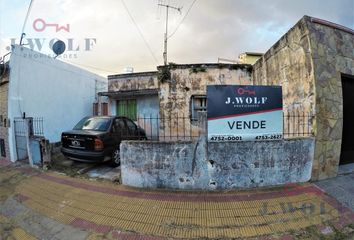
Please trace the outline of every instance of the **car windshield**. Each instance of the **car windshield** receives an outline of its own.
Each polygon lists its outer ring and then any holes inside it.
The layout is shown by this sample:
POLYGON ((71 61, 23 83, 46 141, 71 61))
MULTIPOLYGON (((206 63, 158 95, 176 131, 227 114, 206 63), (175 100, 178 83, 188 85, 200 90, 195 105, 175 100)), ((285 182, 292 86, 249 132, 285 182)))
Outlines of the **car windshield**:
POLYGON ((76 130, 86 130, 103 131, 107 131, 110 125, 111 121, 111 119, 107 118, 91 118, 85 117, 78 123, 76 125, 73 129, 76 130))

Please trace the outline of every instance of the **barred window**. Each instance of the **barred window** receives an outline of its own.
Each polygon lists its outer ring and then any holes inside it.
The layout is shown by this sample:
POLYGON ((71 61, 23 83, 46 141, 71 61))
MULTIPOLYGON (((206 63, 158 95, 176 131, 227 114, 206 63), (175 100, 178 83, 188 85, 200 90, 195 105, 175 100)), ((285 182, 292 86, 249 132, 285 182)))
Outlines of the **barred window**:
POLYGON ((206 112, 207 110, 207 97, 204 95, 195 95, 191 97, 190 105, 191 115, 191 121, 197 121, 198 119, 198 112, 203 111, 201 112, 206 112))

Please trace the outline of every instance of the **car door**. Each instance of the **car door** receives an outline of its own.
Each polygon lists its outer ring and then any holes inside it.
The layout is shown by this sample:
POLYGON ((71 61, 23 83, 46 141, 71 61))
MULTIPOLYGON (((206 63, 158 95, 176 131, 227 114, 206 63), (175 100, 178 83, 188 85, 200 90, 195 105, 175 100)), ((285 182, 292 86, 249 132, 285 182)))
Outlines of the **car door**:
POLYGON ((139 133, 137 125, 131 120, 129 119, 125 119, 126 123, 129 133, 129 139, 131 140, 135 140, 139 139, 140 136, 138 136, 139 134, 137 133, 139 133))
POLYGON ((113 138, 114 136, 115 145, 118 146, 122 140, 125 140, 129 134, 129 132, 126 125, 124 118, 115 118, 112 128, 113 138))

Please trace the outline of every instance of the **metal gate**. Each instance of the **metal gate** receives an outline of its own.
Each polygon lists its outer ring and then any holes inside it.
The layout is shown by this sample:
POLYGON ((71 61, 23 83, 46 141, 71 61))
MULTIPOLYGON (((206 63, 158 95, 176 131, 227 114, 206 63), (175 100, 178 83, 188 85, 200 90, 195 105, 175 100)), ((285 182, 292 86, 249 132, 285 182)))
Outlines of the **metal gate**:
POLYGON ((29 137, 38 136, 43 136, 43 118, 14 118, 14 127, 15 137, 16 147, 17 159, 20 160, 27 159, 28 157, 27 142, 29 138, 29 137))
POLYGON ((26 138, 27 130, 26 123, 25 119, 21 118, 15 118, 14 121, 15 140, 16 146, 17 160, 22 160, 28 158, 27 145, 27 136, 26 138))

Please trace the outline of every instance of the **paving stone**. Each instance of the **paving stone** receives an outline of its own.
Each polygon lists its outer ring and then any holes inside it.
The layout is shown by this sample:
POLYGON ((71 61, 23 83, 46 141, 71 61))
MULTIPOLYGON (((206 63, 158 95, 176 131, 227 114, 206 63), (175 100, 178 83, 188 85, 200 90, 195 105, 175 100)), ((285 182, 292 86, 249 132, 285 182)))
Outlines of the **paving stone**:
POLYGON ((61 223, 47 217, 39 214, 32 210, 26 207, 12 198, 9 198, 1 207, 1 212, 10 215, 12 221, 14 221, 25 230, 35 236, 39 239, 46 239, 50 240, 55 239, 67 239, 70 235, 70 239, 86 239, 88 233, 72 227, 61 223), (11 210, 13 214, 8 214, 11 210))
POLYGON ((349 164, 341 165, 340 165, 338 169, 338 174, 340 175, 353 173, 354 171, 354 163, 349 164))
MULTIPOLYGON (((4 213, 15 227, 19 227, 27 233, 40 239, 93 239, 97 237, 132 239, 197 238, 241 239, 247 237, 270 239, 297 239, 288 232, 301 232, 309 226, 317 226, 325 221, 331 221, 336 229, 345 229, 352 220, 354 212, 349 210, 340 212, 336 210, 335 199, 325 194, 312 194, 320 191, 312 184, 303 184, 294 186, 286 191, 282 188, 277 188, 243 191, 215 192, 191 192, 151 191, 128 188, 113 183, 92 181, 85 179, 72 178, 67 176, 46 172, 48 173, 32 174, 22 182, 18 182, 13 195, 3 202, 0 201, 0 214, 4 213), (304 214, 304 206, 312 206, 308 209, 308 214, 304 214), (326 211, 322 212, 324 202, 326 211)), ((330 229, 323 229, 323 235, 330 234, 330 229)))
POLYGON ((8 217, 18 216, 24 214, 29 210, 22 205, 20 204, 18 204, 18 202, 12 198, 10 198, 6 200, 2 206, 1 210, 0 208, 0 213, 8 217))
POLYGON ((351 173, 346 175, 342 175, 338 177, 321 181, 315 182, 315 184, 325 191, 327 193, 338 200, 340 203, 354 211, 354 193, 353 188, 354 190, 353 184, 354 172, 351 173))

